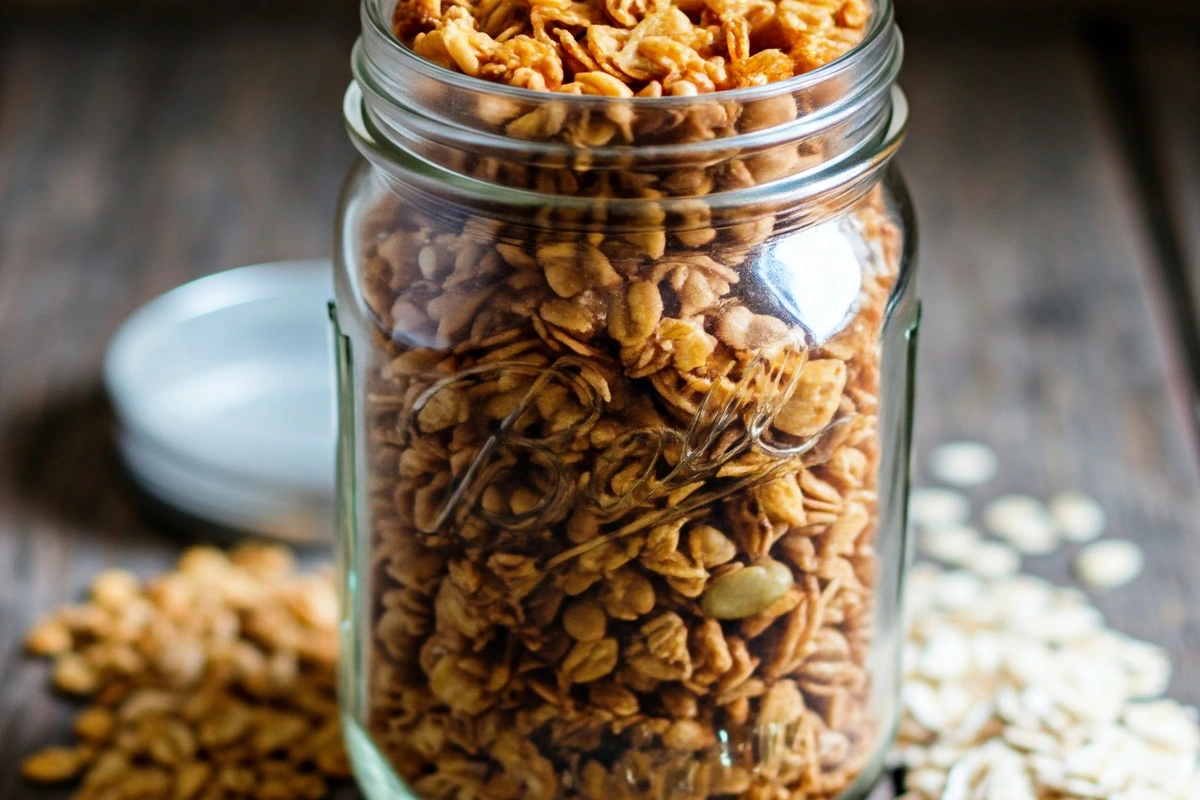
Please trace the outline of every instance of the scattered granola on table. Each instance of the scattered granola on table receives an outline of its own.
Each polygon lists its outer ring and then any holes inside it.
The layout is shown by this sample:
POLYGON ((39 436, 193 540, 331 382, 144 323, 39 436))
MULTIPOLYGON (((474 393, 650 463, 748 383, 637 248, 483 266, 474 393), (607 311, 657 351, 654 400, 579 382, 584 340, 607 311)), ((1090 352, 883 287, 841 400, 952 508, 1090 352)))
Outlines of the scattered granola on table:
POLYGON ((175 570, 144 582, 122 569, 106 571, 94 578, 86 603, 63 608, 36 624, 26 638, 29 651, 53 659, 53 684, 61 691, 88 699, 90 704, 75 720, 76 745, 45 748, 23 762, 24 777, 41 783, 81 779, 74 800, 317 800, 327 795, 329 781, 350 775, 336 706, 337 604, 330 576, 294 573, 291 553, 281 548, 249 544, 226 552, 199 546, 184 552, 175 570))

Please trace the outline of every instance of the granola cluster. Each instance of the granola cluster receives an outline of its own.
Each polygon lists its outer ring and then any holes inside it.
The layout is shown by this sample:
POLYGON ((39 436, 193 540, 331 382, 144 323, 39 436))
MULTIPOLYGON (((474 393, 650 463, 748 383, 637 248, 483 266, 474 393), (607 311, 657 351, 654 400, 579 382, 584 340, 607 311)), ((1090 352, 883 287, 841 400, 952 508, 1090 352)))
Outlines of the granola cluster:
POLYGON ((74 800, 318 800, 327 795, 329 779, 349 776, 336 703, 337 602, 330 576, 294 574, 291 554, 276 546, 242 545, 228 554, 212 548, 194 547, 182 556, 176 570, 143 583, 125 570, 109 570, 95 577, 87 603, 62 609, 35 625, 26 639, 30 651, 53 659, 53 683, 60 690, 92 701, 74 722, 79 743, 73 747, 49 747, 29 757, 22 767, 26 778, 43 783, 82 778, 74 800))
POLYGON ((528 0, 399 0, 393 12, 393 33, 418 54, 442 66, 478 78, 529 89, 615 97, 684 96, 766 84, 808 72, 845 54, 861 40, 871 11, 868 0, 528 0))

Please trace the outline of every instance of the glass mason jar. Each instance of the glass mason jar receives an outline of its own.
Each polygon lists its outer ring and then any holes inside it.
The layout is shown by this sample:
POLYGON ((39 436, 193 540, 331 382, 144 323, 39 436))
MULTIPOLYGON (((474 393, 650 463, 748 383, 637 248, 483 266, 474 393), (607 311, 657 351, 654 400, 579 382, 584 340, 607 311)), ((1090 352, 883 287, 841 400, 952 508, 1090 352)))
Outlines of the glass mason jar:
POLYGON ((423 61, 389 35, 387 0, 366 0, 345 108, 350 135, 365 158, 348 179, 340 212, 335 320, 339 355, 341 550, 345 599, 342 700, 355 771, 368 797, 473 800, 860 797, 876 781, 897 715, 899 620, 916 304, 913 294, 914 227, 902 182, 889 163, 903 136, 907 110, 894 82, 902 51, 889 4, 878 4, 861 44, 834 63, 788 81, 704 95, 644 98, 562 95, 484 83, 423 61))

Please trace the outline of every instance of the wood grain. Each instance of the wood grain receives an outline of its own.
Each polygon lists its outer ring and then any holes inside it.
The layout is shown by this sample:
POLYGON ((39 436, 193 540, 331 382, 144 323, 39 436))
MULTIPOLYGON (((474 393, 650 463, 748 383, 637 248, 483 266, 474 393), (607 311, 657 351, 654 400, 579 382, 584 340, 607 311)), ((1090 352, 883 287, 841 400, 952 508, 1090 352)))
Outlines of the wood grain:
MULTIPOLYGON (((979 438, 998 449, 1005 470, 998 481, 977 494, 981 502, 1001 492, 1020 491, 1043 496, 1062 489, 1080 488, 1098 497, 1109 513, 1113 535, 1131 538, 1145 546, 1149 562, 1144 576, 1127 588, 1093 597, 1114 625, 1167 647, 1178 665, 1172 691, 1188 702, 1200 700, 1200 618, 1193 613, 1200 595, 1192 576, 1200 566, 1200 482, 1177 392, 1184 383, 1168 342, 1174 330, 1153 297, 1158 268, 1141 222, 1138 199, 1104 108, 1090 60, 1077 41, 1043 35, 950 37, 909 29, 908 65, 902 80, 912 101, 912 129, 901 159, 911 182, 922 230, 920 286, 926 309, 921 340, 917 441, 925 449, 954 437, 979 438)), ((1056 556, 1026 560, 1028 568, 1053 579, 1068 582, 1068 550, 1056 556)))
POLYGON ((1145 89, 1150 111, 1151 128, 1157 135, 1155 145, 1157 164, 1164 181, 1172 228, 1179 241, 1189 274, 1193 304, 1200 309, 1200 27, 1185 27, 1167 34, 1161 31, 1148 32, 1136 38, 1138 75, 1145 89))
MULTIPOLYGON (((20 757, 43 744, 65 739, 71 705, 47 693, 45 668, 20 653, 21 631, 40 613, 77 597, 90 575, 106 564, 124 564, 146 573, 165 568, 182 544, 169 527, 146 515, 121 475, 108 443, 108 412, 96 382, 105 341, 127 313, 162 291, 198 275, 258 260, 322 255, 328 252, 337 187, 351 156, 338 112, 355 20, 334 24, 316 23, 209 25, 9 25, 0 35, 0 534, 0 794, 7 800, 59 800, 68 792, 27 787, 16 774, 20 757)), ((960 435, 983 439, 1000 450, 1006 472, 979 500, 1001 491, 1085 488, 1103 500, 1117 533, 1139 539, 1149 551, 1148 574, 1131 587, 1096 598, 1117 625, 1168 646, 1180 665, 1174 688, 1183 700, 1200 701, 1198 594, 1190 575, 1200 566, 1200 481, 1169 387, 1179 382, 1164 342, 1171 334, 1152 302, 1153 263, 1124 164, 1096 97, 1094 77, 1071 32, 990 39, 975 29, 912 29, 904 84, 914 105, 911 135, 903 156, 922 222, 922 293, 925 299, 918 440, 921 449, 960 435)), ((1068 581, 1063 556, 1031 561, 1032 569, 1068 581)), ((358 797, 346 786, 338 798, 358 797)))

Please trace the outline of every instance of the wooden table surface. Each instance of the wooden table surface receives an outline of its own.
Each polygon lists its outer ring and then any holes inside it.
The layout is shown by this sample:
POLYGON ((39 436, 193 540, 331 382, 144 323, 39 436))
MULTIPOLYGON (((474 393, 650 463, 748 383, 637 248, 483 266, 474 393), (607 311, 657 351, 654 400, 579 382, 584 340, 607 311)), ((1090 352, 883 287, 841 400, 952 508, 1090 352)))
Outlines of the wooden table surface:
MULTIPOLYGON (((1141 541, 1148 554, 1146 573, 1134 584, 1093 598, 1116 626, 1167 647, 1178 665, 1171 692, 1185 702, 1200 702, 1200 541, 1200 478, 1194 410, 1199 361, 1192 270, 1200 270, 1200 36, 1189 26, 1125 28, 1117 18, 1034 30, 973 25, 940 16, 907 26, 908 60, 902 82, 912 102, 912 132, 901 157, 921 221, 921 294, 925 302, 917 422, 918 450, 961 437, 987 441, 1002 456, 1003 474, 977 496, 1083 488, 1103 502, 1115 533, 1141 541)), ((182 545, 181 535, 145 513, 112 456, 109 413, 97 381, 104 344, 123 318, 145 301, 193 277, 250 262, 328 254, 336 194, 353 154, 341 128, 340 106, 357 19, 326 14, 312 19, 215 21, 0 19, 0 799, 37 800, 67 797, 67 792, 32 788, 18 778, 19 759, 37 747, 66 739, 72 705, 48 693, 45 665, 23 657, 21 635, 35 616, 78 597, 91 573, 119 563, 146 574, 167 567, 182 545)), ((1026 561, 1037 573, 1068 582, 1068 552, 1026 561)))

